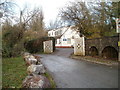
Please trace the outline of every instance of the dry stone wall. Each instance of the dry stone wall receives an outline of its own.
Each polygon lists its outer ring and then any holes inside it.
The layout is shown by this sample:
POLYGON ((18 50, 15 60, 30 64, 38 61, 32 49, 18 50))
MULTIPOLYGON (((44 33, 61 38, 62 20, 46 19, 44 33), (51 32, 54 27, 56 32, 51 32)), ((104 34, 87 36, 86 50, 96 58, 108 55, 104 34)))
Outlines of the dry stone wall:
POLYGON ((51 88, 50 82, 47 77, 46 78, 43 74, 47 71, 46 70, 44 66, 40 61, 40 57, 35 55, 33 55, 29 53, 24 53, 23 57, 25 62, 27 66, 27 70, 28 76, 25 76, 27 77, 23 80, 22 84, 22 88, 51 88))

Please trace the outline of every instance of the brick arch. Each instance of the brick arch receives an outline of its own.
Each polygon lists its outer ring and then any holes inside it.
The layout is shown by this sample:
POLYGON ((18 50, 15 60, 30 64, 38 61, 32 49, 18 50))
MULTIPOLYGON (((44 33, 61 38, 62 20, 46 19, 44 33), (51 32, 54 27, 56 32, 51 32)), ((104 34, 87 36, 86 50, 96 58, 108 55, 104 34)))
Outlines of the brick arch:
POLYGON ((118 59, 118 52, 116 48, 112 46, 107 46, 103 48, 101 54, 102 57, 105 58, 114 59, 118 59))
POLYGON ((94 56, 98 56, 99 55, 99 51, 97 47, 93 46, 92 45, 89 49, 89 55, 94 56))

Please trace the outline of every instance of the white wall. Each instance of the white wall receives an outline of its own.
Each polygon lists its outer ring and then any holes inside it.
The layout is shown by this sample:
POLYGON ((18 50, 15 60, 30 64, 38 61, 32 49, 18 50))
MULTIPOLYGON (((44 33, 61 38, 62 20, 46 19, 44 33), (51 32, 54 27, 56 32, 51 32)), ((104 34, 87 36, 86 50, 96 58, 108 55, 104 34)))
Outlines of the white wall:
MULTIPOLYGON (((65 27, 54 30, 48 31, 48 36, 50 34, 51 37, 55 37, 56 36, 55 33, 56 32, 60 30, 62 31, 61 34, 63 34, 61 38, 57 39, 57 43, 56 46, 73 46, 74 44, 74 38, 79 38, 79 34, 76 30, 75 28, 75 31, 73 27, 72 29, 72 25, 71 27, 67 28, 69 27, 65 27), (53 33, 53 34, 52 35, 52 33, 53 33), (66 40, 66 41, 65 42, 65 40, 66 40), (61 43, 60 44, 60 42, 61 42, 61 43)), ((59 35, 59 34, 58 33, 58 35, 59 35)))

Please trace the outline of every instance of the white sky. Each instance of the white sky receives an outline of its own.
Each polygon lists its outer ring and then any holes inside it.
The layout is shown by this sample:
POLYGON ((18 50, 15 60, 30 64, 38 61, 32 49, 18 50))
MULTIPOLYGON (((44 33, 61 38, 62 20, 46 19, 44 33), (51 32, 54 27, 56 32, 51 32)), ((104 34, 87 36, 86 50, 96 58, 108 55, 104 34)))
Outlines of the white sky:
POLYGON ((28 6, 26 7, 33 9, 35 7, 42 7, 42 9, 44 13, 44 21, 47 25, 51 20, 55 20, 57 15, 59 11, 59 8, 61 8, 65 6, 66 3, 67 5, 67 2, 72 1, 76 1, 74 0, 14 0, 19 6, 22 10, 25 6, 26 5, 28 6))
MULTIPOLYGON (((48 23, 52 20, 54 20, 58 17, 56 17, 59 11, 59 8, 61 8, 65 6, 67 4, 68 4, 69 1, 87 1, 92 2, 90 1, 94 2, 94 0, 12 0, 14 1, 18 4, 21 9, 23 9, 25 6, 26 4, 28 8, 34 9, 36 7, 42 7, 42 9, 44 13, 44 21, 46 24, 50 24, 48 23)), ((107 1, 105 0, 100 0, 103 1, 107 1)), ((113 0, 115 1, 117 0, 113 0)))

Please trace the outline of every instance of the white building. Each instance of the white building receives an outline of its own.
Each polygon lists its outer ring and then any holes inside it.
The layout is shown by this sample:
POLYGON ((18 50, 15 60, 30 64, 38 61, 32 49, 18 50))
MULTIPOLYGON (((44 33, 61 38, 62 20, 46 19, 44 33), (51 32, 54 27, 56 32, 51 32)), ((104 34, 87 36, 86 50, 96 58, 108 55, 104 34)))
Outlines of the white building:
POLYGON ((79 32, 76 27, 75 29, 75 26, 71 26, 69 27, 65 27, 57 29, 49 30, 48 32, 48 36, 51 37, 55 37, 56 39, 56 47, 70 47, 74 46, 74 38, 79 38, 79 32))

